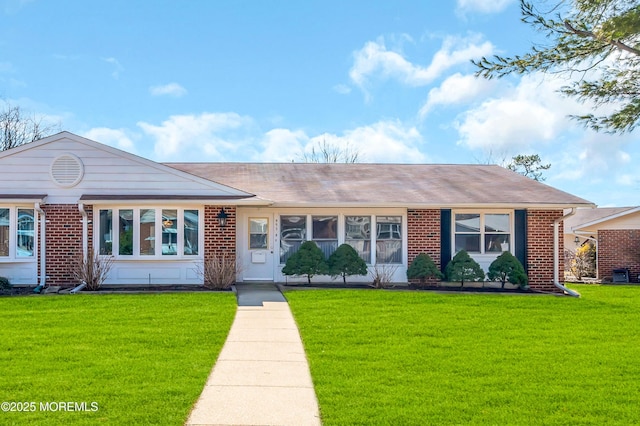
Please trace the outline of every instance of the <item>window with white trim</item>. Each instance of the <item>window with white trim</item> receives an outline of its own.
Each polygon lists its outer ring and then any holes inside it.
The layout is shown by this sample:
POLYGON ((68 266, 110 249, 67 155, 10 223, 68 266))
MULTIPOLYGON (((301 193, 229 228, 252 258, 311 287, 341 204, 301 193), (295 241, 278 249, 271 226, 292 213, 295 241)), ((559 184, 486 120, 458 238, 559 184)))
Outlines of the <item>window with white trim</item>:
POLYGON ((99 209, 97 215, 97 238, 98 252, 103 255, 116 255, 122 258, 134 257, 155 258, 166 258, 182 256, 187 257, 196 256, 201 252, 200 243, 201 215, 199 210, 195 209, 169 208, 148 208, 107 208, 99 209))
POLYGON ((359 256, 367 263, 371 263, 371 216, 345 216, 345 243, 348 244, 355 249, 359 256))
POLYGON ((462 250, 472 253, 499 253, 511 250, 512 238, 512 221, 510 213, 456 213, 454 223, 454 240, 455 252, 462 250))
POLYGON ((402 216, 376 216, 376 264, 391 264, 402 263, 402 216))
POLYGON ((11 207, 0 207, 0 258, 33 258, 35 255, 35 212, 33 208, 11 207))
POLYGON ((326 259, 328 259, 338 247, 338 234, 337 232, 338 216, 312 216, 312 240, 316 243, 323 253, 326 259))

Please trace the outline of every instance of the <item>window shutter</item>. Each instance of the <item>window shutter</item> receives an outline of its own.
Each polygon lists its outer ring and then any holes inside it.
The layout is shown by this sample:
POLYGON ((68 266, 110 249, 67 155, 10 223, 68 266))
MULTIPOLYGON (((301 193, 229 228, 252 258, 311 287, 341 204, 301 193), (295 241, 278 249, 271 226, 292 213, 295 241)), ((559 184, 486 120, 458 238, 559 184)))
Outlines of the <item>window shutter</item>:
POLYGON ((527 259, 527 210, 515 210, 514 214, 515 238, 515 256, 522 264, 524 266, 525 272, 528 272, 527 259))
POLYGON ((447 265, 451 259, 452 245, 451 247, 452 218, 451 209, 441 209, 441 229, 440 236, 441 234, 440 249, 440 259, 441 271, 444 272, 447 265))

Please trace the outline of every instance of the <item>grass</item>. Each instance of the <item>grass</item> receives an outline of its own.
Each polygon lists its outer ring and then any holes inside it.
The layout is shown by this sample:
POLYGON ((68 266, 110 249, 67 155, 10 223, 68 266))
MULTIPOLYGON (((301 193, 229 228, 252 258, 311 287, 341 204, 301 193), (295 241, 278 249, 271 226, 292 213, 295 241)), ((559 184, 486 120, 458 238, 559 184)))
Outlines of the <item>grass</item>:
POLYGON ((42 296, 0 298, 0 401, 35 402, 36 412, 0 412, 0 424, 145 424, 180 425, 184 423, 205 382, 229 331, 236 309, 235 299, 231 293, 206 293, 174 294, 42 296), (87 402, 86 411, 62 411, 42 411, 39 402, 87 402), (91 411, 91 402, 97 402, 97 411, 91 411))
POLYGON ((584 295, 581 299, 548 296, 439 294, 423 292, 330 290, 292 291, 286 294, 302 335, 325 425, 375 424, 379 425, 466 424, 640 424, 640 287, 620 286, 574 286, 584 295))

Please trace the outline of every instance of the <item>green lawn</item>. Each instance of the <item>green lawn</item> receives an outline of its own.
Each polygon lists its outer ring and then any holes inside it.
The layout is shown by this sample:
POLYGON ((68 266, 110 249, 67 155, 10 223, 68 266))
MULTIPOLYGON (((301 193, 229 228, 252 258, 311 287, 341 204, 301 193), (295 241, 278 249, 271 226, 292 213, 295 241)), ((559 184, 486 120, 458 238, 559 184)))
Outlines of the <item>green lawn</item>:
POLYGON ((237 308, 233 293, 209 293, 137 295, 90 295, 7 297, 0 298, 0 401, 35 403, 36 412, 0 412, 0 424, 145 424, 182 425, 199 394, 225 340, 237 308), (85 411, 68 412, 61 409, 61 402, 86 403, 85 411), (51 403, 48 411, 42 411, 41 403, 51 403))
POLYGON ((640 287, 622 286, 572 286, 584 295, 581 299, 554 296, 437 294, 426 292, 330 290, 292 291, 286 293, 303 338, 325 425, 374 424, 378 425, 469 424, 598 424, 640 424, 640 287))

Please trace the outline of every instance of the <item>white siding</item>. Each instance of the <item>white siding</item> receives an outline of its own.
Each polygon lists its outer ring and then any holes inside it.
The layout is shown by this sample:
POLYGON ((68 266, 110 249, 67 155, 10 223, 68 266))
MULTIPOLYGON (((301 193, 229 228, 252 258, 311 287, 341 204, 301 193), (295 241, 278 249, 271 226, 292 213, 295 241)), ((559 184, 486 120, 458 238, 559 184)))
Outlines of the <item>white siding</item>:
POLYGON ((240 192, 187 174, 133 155, 71 135, 63 134, 61 139, 57 139, 44 143, 35 141, 33 147, 26 145, 14 151, 5 152, 0 158, 0 193, 9 194, 48 194, 47 203, 76 203, 82 194, 113 194, 117 195, 134 194, 157 195, 200 195, 223 196, 243 194, 240 192), (64 188, 55 183, 50 176, 50 167, 54 160, 62 154, 72 154, 80 158, 84 167, 84 178, 73 188, 64 188))

